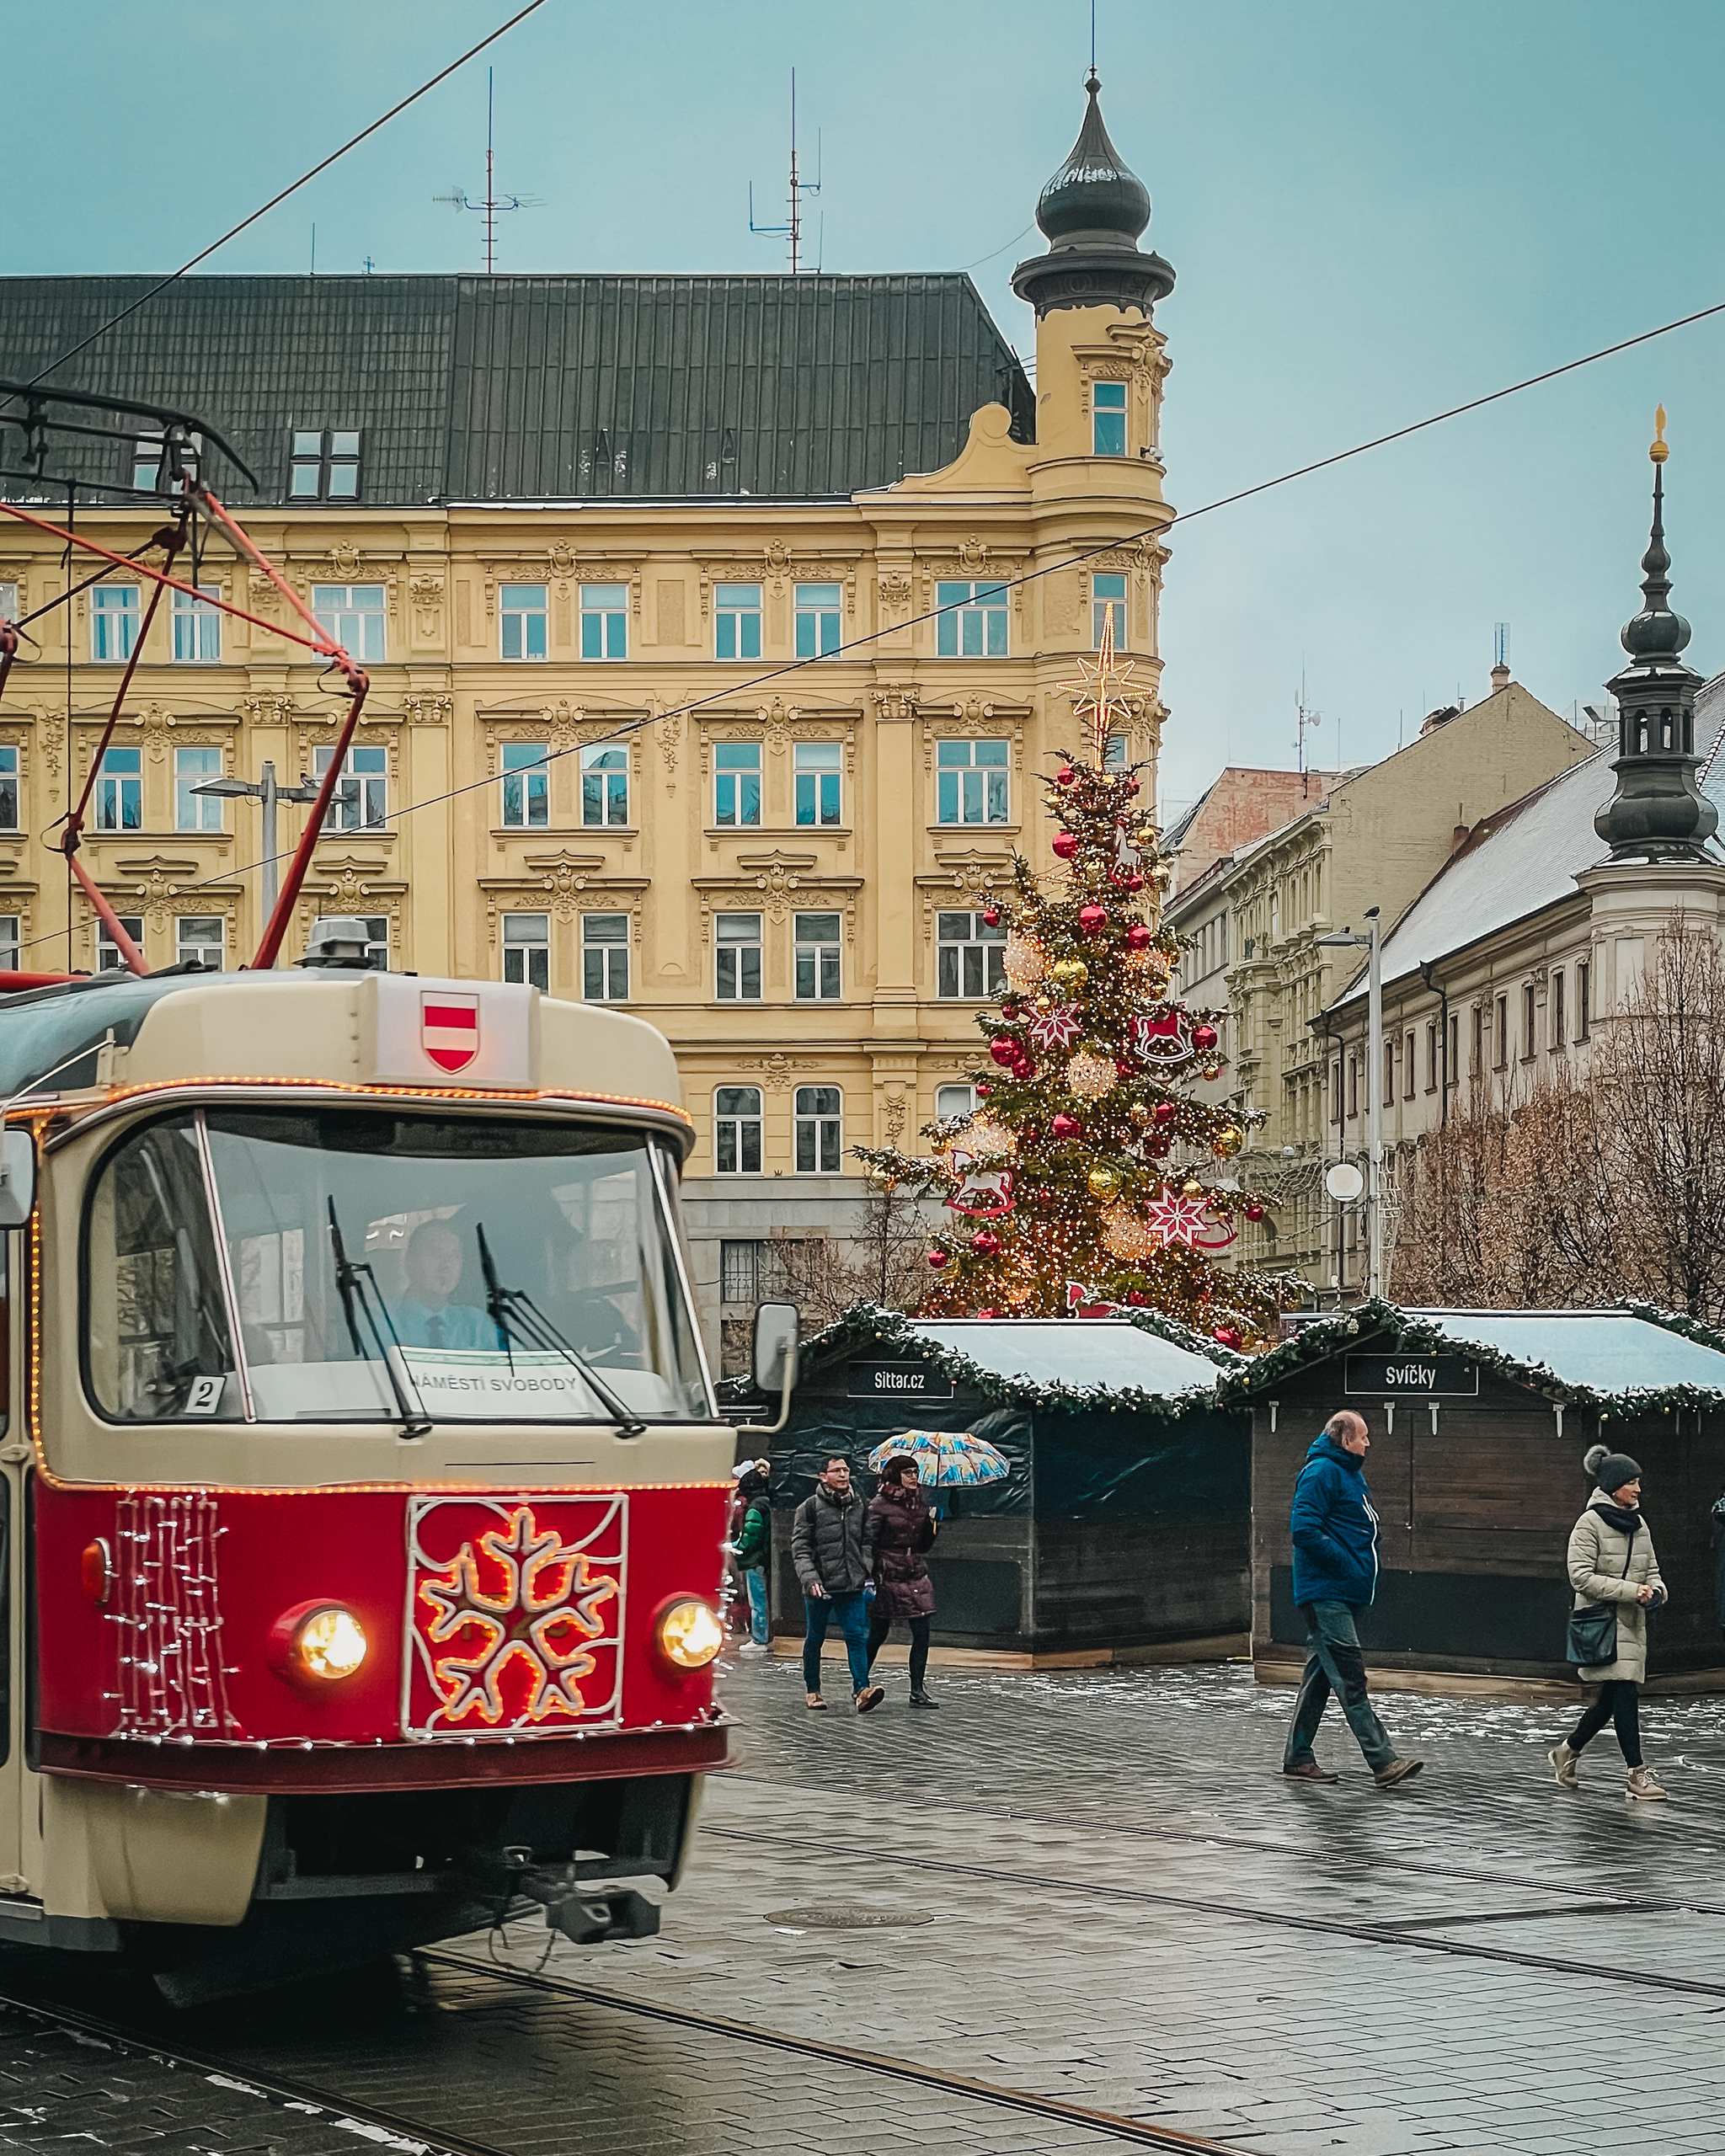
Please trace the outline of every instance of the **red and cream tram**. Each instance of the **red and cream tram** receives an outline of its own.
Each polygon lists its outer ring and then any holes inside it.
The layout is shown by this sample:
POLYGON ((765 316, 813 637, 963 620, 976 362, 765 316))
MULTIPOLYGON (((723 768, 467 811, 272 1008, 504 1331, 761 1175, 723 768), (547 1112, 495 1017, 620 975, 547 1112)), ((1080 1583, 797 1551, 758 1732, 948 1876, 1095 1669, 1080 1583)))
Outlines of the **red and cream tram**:
POLYGON ((126 1955, 183 2001, 258 1985, 469 1930, 526 1897, 577 1940, 654 1929, 657 1910, 628 1881, 676 1882, 702 1774, 723 1764, 726 1740, 712 1687, 733 1431, 718 1418, 696 1323, 676 1183, 692 1138, 668 1045, 641 1021, 505 983, 436 981, 314 962, 280 973, 113 974, 9 996, 0 1007, 7 1358, 0 1487, 5 1530, 5 1758, 0 1765, 0 1940, 126 1955))

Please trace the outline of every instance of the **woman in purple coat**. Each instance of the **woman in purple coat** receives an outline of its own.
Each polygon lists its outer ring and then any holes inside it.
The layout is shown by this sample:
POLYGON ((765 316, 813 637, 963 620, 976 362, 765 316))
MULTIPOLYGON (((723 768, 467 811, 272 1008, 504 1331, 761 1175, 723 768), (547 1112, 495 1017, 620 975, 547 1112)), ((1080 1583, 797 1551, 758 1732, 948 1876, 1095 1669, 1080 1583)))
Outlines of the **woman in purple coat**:
POLYGON ((865 1524, 868 1546, 872 1550, 875 1593, 867 1650, 871 1665, 896 1620, 906 1621, 910 1630, 910 1705, 919 1708, 937 1708, 925 1685, 931 1621, 934 1610, 933 1592, 924 1557, 934 1543, 936 1527, 921 1491, 917 1466, 910 1456, 897 1454, 887 1460, 865 1524))

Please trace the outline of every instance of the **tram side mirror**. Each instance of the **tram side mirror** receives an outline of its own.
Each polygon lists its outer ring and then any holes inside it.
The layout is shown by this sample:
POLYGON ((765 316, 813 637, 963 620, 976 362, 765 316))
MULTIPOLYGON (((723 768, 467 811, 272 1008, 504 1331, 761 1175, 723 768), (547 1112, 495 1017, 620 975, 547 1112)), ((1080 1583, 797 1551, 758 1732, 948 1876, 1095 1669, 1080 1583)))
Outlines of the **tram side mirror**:
POLYGON ((0 1134, 0 1229, 19 1228, 28 1224, 34 1204, 35 1188, 35 1150, 31 1133, 23 1130, 9 1130, 0 1134))
POLYGON ((799 1323, 798 1309, 791 1304, 767 1302, 757 1305, 754 1323, 753 1344, 753 1377, 756 1388, 770 1395, 778 1395, 796 1385, 799 1323))

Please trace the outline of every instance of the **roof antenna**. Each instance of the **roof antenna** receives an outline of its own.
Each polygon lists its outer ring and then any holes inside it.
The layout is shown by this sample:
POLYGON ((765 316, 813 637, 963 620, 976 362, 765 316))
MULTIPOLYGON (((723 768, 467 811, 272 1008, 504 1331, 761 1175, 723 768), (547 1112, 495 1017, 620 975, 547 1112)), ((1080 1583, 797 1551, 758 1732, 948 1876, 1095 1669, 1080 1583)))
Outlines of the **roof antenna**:
MULTIPOLYGON (((757 223, 754 216, 751 181, 749 194, 749 220, 750 232, 788 237, 791 275, 795 277, 800 270, 802 216, 801 196, 805 194, 819 194, 821 184, 821 136, 817 130, 817 177, 812 183, 798 178, 796 125, 796 80, 794 68, 791 73, 791 127, 788 207, 788 223, 776 226, 757 223)), ((821 240, 824 251, 824 226, 821 240)))
POLYGON ((494 160, 493 132, 494 70, 488 68, 488 110, 485 192, 483 200, 472 201, 458 186, 433 198, 435 201, 448 205, 459 212, 468 209, 481 212, 483 220, 484 273, 489 278, 495 274, 496 216, 500 212, 544 206, 541 198, 526 194, 499 199, 494 191, 494 160))
POLYGON ((1322 714, 1306 707, 1305 675, 1302 669, 1300 686, 1296 696, 1296 769, 1303 782, 1302 797, 1310 790, 1304 783, 1309 776, 1306 755, 1306 734, 1322 723, 1322 714))
POLYGON ((1509 625, 1506 621, 1494 624, 1494 660, 1491 675, 1493 693, 1500 692, 1509 685, 1511 677, 1509 662, 1509 625))
POLYGON ((1096 74, 1097 45, 1096 0, 1090 0, 1090 71, 1092 75, 1096 74))

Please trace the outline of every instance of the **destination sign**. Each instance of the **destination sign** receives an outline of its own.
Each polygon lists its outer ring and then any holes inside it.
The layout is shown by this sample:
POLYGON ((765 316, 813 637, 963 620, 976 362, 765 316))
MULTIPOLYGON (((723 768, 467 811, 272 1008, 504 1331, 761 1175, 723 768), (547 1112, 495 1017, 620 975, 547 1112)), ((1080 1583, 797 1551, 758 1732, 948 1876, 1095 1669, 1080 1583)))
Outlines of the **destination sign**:
POLYGON ((953 1378, 921 1362, 852 1362, 848 1366, 847 1396, 853 1398, 928 1401, 950 1401, 955 1396, 953 1378))
POLYGON ((1471 1360, 1454 1355, 1407 1355, 1387 1357, 1349 1354, 1345 1359, 1345 1391, 1349 1395, 1364 1395, 1381 1398, 1477 1396, 1479 1390, 1478 1365, 1471 1360))

